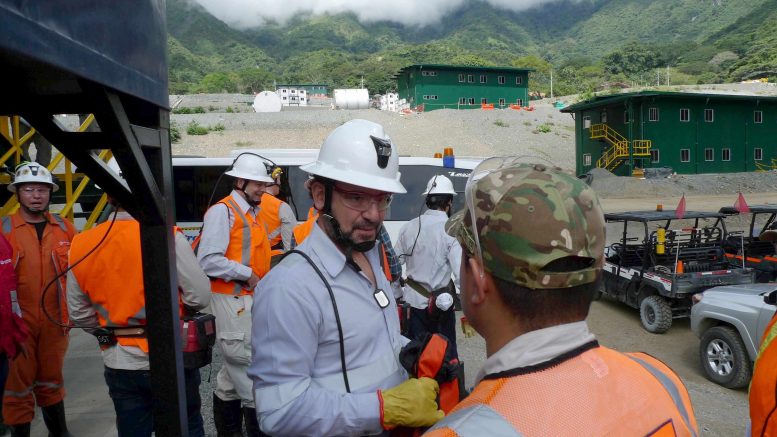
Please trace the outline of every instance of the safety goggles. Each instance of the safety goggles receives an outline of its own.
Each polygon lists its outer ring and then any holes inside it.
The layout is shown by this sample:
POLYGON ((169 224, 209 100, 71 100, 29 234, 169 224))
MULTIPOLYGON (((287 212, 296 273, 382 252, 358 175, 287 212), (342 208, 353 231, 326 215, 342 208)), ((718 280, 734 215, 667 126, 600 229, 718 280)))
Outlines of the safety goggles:
POLYGON ((334 185, 333 189, 340 194, 345 206, 356 211, 365 212, 369 210, 373 203, 374 203, 379 211, 384 211, 388 209, 392 200, 392 195, 387 193, 372 195, 362 192, 345 190, 334 185))
POLYGON ((464 245, 475 255, 481 264, 483 263, 482 250, 477 227, 477 217, 475 213, 475 208, 476 204, 475 193, 478 181, 490 174, 501 169, 520 163, 526 156, 500 156, 489 158, 483 161, 475 167, 469 177, 465 186, 465 204, 470 217, 470 226, 468 229, 462 219, 461 230, 459 235, 462 237, 464 245))

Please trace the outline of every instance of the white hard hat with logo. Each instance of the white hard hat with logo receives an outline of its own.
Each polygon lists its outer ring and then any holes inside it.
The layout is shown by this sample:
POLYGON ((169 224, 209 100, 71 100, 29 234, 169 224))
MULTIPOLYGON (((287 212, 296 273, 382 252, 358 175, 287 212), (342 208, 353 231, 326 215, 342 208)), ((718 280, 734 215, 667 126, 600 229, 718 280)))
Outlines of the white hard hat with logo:
POLYGON ((373 122, 361 119, 356 119, 345 123, 332 131, 322 144, 317 161, 301 166, 300 169, 314 175, 362 187, 390 193, 407 193, 400 181, 398 153, 382 126, 373 122))
POLYGON ((266 166, 268 162, 255 154, 243 153, 238 156, 234 162, 232 168, 224 174, 238 178, 260 182, 274 183, 274 180, 268 175, 267 166, 266 166))
MULTIPOLYGON (((111 172, 115 174, 120 180, 126 183, 126 179, 123 177, 123 173, 119 166, 117 161, 115 157, 111 157, 109 161, 107 162, 107 166, 111 172)), ((95 188, 102 189, 99 184, 95 184, 95 188)))
POLYGON ((424 196, 428 195, 445 194, 449 195, 456 196, 456 193, 453 187, 452 181, 445 176, 441 175, 434 176, 428 181, 426 189, 422 194, 424 196))
POLYGON ((52 175, 46 167, 35 162, 28 162, 17 166, 13 183, 9 184, 8 190, 15 193, 18 185, 29 183, 42 183, 51 185, 53 193, 58 190, 58 185, 54 183, 52 175))

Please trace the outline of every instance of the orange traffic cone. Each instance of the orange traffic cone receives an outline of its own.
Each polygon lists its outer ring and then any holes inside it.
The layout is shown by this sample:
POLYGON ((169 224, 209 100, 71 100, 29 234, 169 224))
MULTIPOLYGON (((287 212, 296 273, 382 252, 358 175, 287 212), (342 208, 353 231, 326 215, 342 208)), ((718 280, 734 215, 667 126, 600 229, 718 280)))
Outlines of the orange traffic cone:
POLYGON ((683 274, 684 272, 684 265, 682 260, 678 260, 676 264, 675 274, 683 274))

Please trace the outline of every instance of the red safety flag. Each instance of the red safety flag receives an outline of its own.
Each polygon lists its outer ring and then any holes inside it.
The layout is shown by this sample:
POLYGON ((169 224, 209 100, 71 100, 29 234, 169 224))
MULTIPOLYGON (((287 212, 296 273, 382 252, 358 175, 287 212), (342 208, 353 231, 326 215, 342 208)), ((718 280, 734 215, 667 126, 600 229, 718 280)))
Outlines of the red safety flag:
POLYGON ((734 209, 741 213, 746 213, 750 212, 750 209, 742 193, 740 192, 737 199, 733 205, 734 209))
POLYGON ((686 212, 686 200, 684 194, 683 194, 676 208, 675 213, 675 218, 680 219, 684 218, 684 216, 686 212))

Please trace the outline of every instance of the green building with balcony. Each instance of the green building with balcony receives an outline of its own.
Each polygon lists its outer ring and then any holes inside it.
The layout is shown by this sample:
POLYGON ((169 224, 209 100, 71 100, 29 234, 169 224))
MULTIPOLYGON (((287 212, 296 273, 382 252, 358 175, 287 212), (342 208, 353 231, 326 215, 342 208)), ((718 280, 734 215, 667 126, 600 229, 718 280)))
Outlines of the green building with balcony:
POLYGON ((596 97, 564 108, 562 112, 573 114, 575 121, 576 172, 583 174, 594 168, 604 168, 618 175, 639 175, 644 168, 659 167, 671 167, 676 173, 685 174, 740 172, 777 169, 777 97, 669 92, 645 91, 596 97))
POLYGON ((529 100, 528 89, 528 76, 530 69, 503 67, 478 67, 432 64, 418 64, 404 67, 395 74, 398 96, 400 100, 404 99, 410 107, 426 111, 445 108, 456 109, 479 109, 485 105, 495 108, 505 108, 511 105, 528 105, 529 100))

